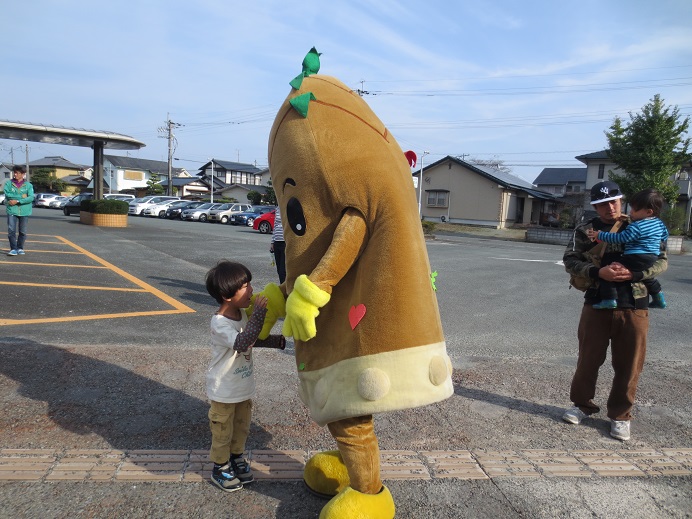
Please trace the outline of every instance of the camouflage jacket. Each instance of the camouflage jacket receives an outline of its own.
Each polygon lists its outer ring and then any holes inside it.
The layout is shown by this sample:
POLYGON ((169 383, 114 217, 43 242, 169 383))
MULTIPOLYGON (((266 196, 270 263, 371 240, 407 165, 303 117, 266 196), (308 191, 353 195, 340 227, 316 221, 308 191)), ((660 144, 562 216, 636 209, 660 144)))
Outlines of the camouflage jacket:
MULTIPOLYGON (((563 263, 567 272, 573 275, 593 280, 593 285, 585 293, 586 301, 598 301, 598 271, 601 265, 606 265, 614 261, 618 261, 624 249, 624 244, 604 244, 606 248, 602 259, 592 250, 598 245, 587 237, 586 230, 591 228, 601 231, 609 231, 613 224, 606 224, 597 217, 589 221, 581 224, 576 227, 563 256, 563 263)), ((659 258, 651 268, 641 272, 633 272, 633 278, 631 282, 631 292, 637 308, 641 307, 646 308, 649 304, 636 301, 646 299, 649 293, 641 280, 651 279, 666 271, 668 264, 664 241, 662 243, 659 258)), ((625 217, 621 230, 624 230, 630 221, 629 217, 625 217)))

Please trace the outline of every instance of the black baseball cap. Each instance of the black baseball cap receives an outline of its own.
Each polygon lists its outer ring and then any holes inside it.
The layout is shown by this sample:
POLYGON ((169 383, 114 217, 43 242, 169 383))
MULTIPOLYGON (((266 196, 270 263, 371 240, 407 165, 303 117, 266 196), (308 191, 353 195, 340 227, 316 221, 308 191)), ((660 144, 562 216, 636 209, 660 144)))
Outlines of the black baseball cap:
POLYGON ((619 187, 615 182, 609 181, 605 181, 595 184, 591 189, 591 205, 595 205, 601 203, 611 201, 617 199, 622 198, 622 193, 619 187))

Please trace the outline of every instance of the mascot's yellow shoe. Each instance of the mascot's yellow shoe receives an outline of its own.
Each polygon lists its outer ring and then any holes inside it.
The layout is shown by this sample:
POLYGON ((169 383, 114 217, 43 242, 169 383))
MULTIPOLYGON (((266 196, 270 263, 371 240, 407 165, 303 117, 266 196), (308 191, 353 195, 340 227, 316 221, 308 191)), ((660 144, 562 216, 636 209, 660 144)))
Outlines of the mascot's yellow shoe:
POLYGON ((395 516, 395 507, 393 499, 387 487, 383 486, 379 493, 374 495, 361 493, 348 486, 336 496, 329 501, 322 510, 319 517, 321 519, 393 519, 395 516))
POLYGON ((330 499, 335 496, 350 484, 350 478, 339 451, 326 451, 314 455, 306 464, 304 470, 304 480, 309 490, 318 496, 330 499))

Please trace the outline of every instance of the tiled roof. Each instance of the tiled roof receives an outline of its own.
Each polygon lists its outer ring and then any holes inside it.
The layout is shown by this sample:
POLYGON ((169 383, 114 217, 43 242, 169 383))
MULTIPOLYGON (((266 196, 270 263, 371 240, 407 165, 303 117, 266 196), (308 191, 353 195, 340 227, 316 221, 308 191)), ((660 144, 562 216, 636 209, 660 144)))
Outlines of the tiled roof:
POLYGON ((577 156, 575 158, 580 161, 586 163, 587 160, 610 160, 610 157, 608 155, 608 150, 603 150, 591 153, 583 155, 577 156))
POLYGON ((544 168, 537 178, 534 180, 533 184, 538 186, 543 185, 566 185, 571 182, 586 182, 587 168, 544 168))
MULTIPOLYGON (((128 169, 149 171, 167 177, 168 173, 168 163, 165 161, 160 161, 131 157, 127 157, 112 155, 104 155, 104 160, 106 159, 114 166, 128 169)), ((182 168, 172 168, 173 175, 177 176, 182 170, 182 168)))
POLYGON ((75 164, 68 160, 60 156, 50 156, 38 159, 29 163, 29 167, 53 167, 65 169, 71 169, 82 170, 83 166, 75 164))

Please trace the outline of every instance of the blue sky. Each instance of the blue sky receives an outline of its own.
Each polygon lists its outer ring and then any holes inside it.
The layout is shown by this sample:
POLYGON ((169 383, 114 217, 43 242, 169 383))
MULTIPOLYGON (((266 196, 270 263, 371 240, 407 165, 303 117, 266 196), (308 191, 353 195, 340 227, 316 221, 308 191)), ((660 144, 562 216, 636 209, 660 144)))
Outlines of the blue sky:
MULTIPOLYGON (((178 124, 174 164, 194 171, 211 157, 267 166, 267 138, 276 111, 290 89, 288 82, 299 73, 303 57, 313 45, 322 53, 320 73, 337 77, 352 88, 365 90, 364 98, 396 137, 403 150, 429 151, 425 165, 448 155, 501 160, 519 176, 532 182, 544 167, 582 167, 574 156, 604 149, 608 145, 604 133, 617 115, 627 120, 659 92, 668 105, 677 105, 684 116, 692 113, 692 3, 688 0, 583 0, 579 2, 490 0, 482 2, 393 0, 280 2, 276 1, 190 0, 97 2, 82 0, 27 0, 23 2, 4 2, 3 79, 0 89, 0 119, 117 132, 142 140, 147 146, 129 155, 167 161, 167 142, 160 130, 168 117, 178 124)), ((91 164, 93 152, 86 148, 29 143, 29 160, 58 154, 78 164, 91 164)), ((24 142, 0 139, 0 161, 24 161, 24 142)))

